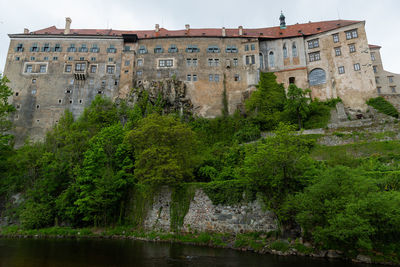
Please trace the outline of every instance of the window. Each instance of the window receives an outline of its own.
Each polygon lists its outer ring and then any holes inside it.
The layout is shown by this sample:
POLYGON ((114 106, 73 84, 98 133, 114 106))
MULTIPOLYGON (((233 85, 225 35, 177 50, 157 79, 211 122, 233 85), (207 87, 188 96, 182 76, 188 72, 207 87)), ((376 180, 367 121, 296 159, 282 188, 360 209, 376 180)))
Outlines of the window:
POLYGON ((147 50, 145 46, 140 46, 138 52, 140 54, 146 54, 147 52, 147 50))
POLYGON ((14 60, 19 61, 20 59, 20 57, 18 56, 14 58, 16 59, 14 60))
POLYGON ((71 73, 72 65, 68 64, 69 65, 65 65, 65 72, 69 73, 70 71, 71 73))
POLYGON ((219 82, 219 74, 215 74, 214 76, 214 80, 215 82, 219 82))
POLYGON ((159 62, 158 66, 161 67, 173 67, 173 60, 171 59, 161 59, 163 60, 159 60, 159 62))
POLYGON ((376 60, 375 55, 375 53, 371 53, 371 60, 374 61, 376 60))
POLYGON ((191 81, 191 75, 189 73, 187 76, 187 81, 191 81))
POLYGON ((209 53, 219 53, 220 51, 219 47, 217 46, 208 46, 207 51, 209 53))
POLYGON ((82 44, 79 50, 79 52, 88 52, 88 48, 87 48, 86 44, 82 44))
POLYGON ((142 71, 137 71, 136 74, 139 78, 140 77, 142 76, 142 71))
POLYGON ((164 50, 163 49, 161 46, 157 45, 154 49, 154 53, 163 53, 164 50))
POLYGON ((320 59, 320 52, 316 52, 312 53, 309 53, 309 61, 311 62, 315 61, 319 61, 320 59))
POLYGON ((130 48, 132 47, 128 46, 124 46, 124 51, 126 52, 130 51, 130 48))
POLYGON ((125 66, 129 66, 130 65, 130 61, 129 60, 125 60, 125 66))
POLYGON ((234 81, 240 81, 240 75, 239 74, 235 74, 234 77, 234 81))
POLYGON ((35 84, 36 83, 36 79, 32 79, 32 84, 35 84))
POLYGON ((92 53, 99 53, 100 49, 98 48, 97 44, 93 44, 91 50, 92 53))
POLYGON ((115 66, 109 65, 107 65, 106 72, 107 70, 107 74, 114 74, 115 70, 115 66))
POLYGON ((286 44, 284 44, 283 49, 283 57, 286 58, 288 57, 288 53, 287 49, 286 44))
POLYGON ((32 73, 32 70, 33 66, 31 65, 26 65, 26 67, 25 72, 28 73, 32 73))
POLYGON ((58 60, 58 58, 59 57, 55 56, 53 58, 54 61, 58 60))
POLYGON ((177 53, 178 51, 178 49, 176 45, 172 44, 168 50, 169 53, 177 53))
POLYGON ((187 53, 191 53, 200 52, 200 49, 196 46, 198 45, 189 45, 186 49, 186 51, 187 53))
POLYGON ((349 47, 350 54, 351 53, 356 52, 356 49, 354 44, 350 44, 349 47))
POLYGON ((137 66, 140 66, 138 67, 143 66, 143 59, 138 59, 137 62, 137 66))
POLYGON ((273 68, 275 66, 274 61, 274 53, 271 51, 268 56, 269 63, 269 67, 273 68))
MULTIPOLYGON (((74 79, 71 79, 70 81, 70 85, 73 85, 74 83, 74 79)), ((71 90, 67 90, 67 93, 72 93, 72 91, 71 90)))
POLYGON ((209 66, 213 66, 213 59, 208 59, 208 64, 209 66))
POLYGON ((293 43, 292 48, 292 56, 294 57, 298 57, 297 48, 296 43, 293 43))
POLYGON ((85 71, 86 67, 86 64, 84 63, 76 63, 75 66, 75 71, 85 71))
POLYGON ((344 66, 340 66, 339 68, 338 66, 338 70, 339 74, 344 74, 345 73, 345 69, 344 66))
POLYGON ((75 44, 70 44, 70 46, 67 50, 67 52, 76 52, 75 44))
POLYGON ((47 65, 40 65, 39 72, 42 73, 46 73, 47 71, 47 65))
POLYGON ((319 46, 319 39, 314 39, 309 41, 308 42, 308 47, 309 49, 318 48, 319 46))
POLYGON ((295 77, 289 77, 289 84, 295 84, 295 77))
POLYGON ((39 51, 37 43, 35 43, 31 46, 30 51, 31 52, 38 52, 39 51))
POLYGON ((361 68, 359 63, 355 63, 357 64, 354 64, 354 69, 355 71, 359 71, 361 68))
POLYGON ((31 61, 34 61, 35 59, 34 55, 33 57, 32 55, 30 58, 31 61))
POLYGON ((238 51, 239 50, 235 47, 237 46, 227 46, 226 49, 226 53, 237 53, 238 51))
POLYGON ((44 46, 42 48, 42 52, 50 52, 50 45, 48 44, 44 44, 44 46))
POLYGON ((249 45, 247 43, 245 46, 245 51, 249 51, 249 45))
POLYGON ((381 92, 381 87, 377 87, 377 91, 379 95, 381 92))
POLYGON ((18 44, 16 48, 15 47, 15 52, 23 52, 24 51, 23 44, 18 44))
POLYGON ((110 45, 108 49, 107 47, 107 53, 116 53, 117 50, 116 49, 114 46, 115 45, 110 45))
POLYGON ((250 55, 246 56, 246 65, 251 65, 255 64, 255 55, 250 55))
POLYGON ((251 50, 254 51, 255 49, 255 44, 251 44, 251 50))
POLYGON ((318 85, 326 83, 326 74, 324 70, 320 68, 317 68, 313 70, 309 73, 309 82, 310 86, 318 85))
POLYGON ((379 77, 375 77, 376 84, 379 84, 379 77))
POLYGON ((195 74, 193 74, 193 81, 197 81, 198 79, 197 80, 197 75, 195 74))
POLYGON ((219 59, 208 59, 208 65, 211 66, 219 66, 219 59))
POLYGON ((234 66, 238 66, 238 59, 236 58, 233 59, 233 64, 234 66))
POLYGON ((262 53, 259 53, 259 59, 260 65, 260 69, 264 69, 264 57, 262 53))
POLYGON ((197 58, 193 58, 195 59, 192 59, 192 66, 197 66, 198 65, 198 61, 197 58))
POLYGON ((388 76, 389 83, 393 83, 393 76, 388 76))
POLYGON ((358 34, 357 29, 353 29, 355 30, 347 31, 345 32, 346 36, 347 41, 348 40, 351 39, 358 38, 358 34))
POLYGON ((377 66, 373 66, 373 69, 374 73, 377 73, 377 66))
POLYGON ((341 56, 341 48, 340 47, 336 47, 335 49, 334 47, 335 53, 336 56, 341 56))
POLYGON ((108 60, 108 62, 113 62, 113 58, 111 57, 109 57, 108 60))
POLYGON ((209 74, 209 81, 212 82, 213 80, 213 74, 209 74))
POLYGON ((70 61, 74 60, 73 59, 73 57, 69 56, 68 59, 70 61))
POLYGON ((391 90, 392 93, 396 93, 396 87, 394 86, 390 86, 391 90))
POLYGON ((339 34, 338 33, 336 34, 331 35, 333 36, 333 41, 334 43, 338 43, 339 41, 339 34))
POLYGON ((81 62, 82 61, 86 59, 84 57, 80 57, 81 62))
POLYGON ((18 96, 19 94, 19 92, 15 92, 15 96, 18 96))
POLYGON ((90 85, 93 85, 94 84, 94 80, 92 79, 90 79, 89 82, 90 85))
POLYGON ((97 69, 97 65, 91 65, 90 68, 90 72, 92 73, 96 73, 97 69))
POLYGON ((59 44, 55 44, 54 51, 55 52, 61 52, 62 50, 61 45, 59 44))
POLYGON ((91 61, 96 61, 96 57, 91 57, 91 61))
POLYGON ((186 59, 186 64, 187 66, 191 66, 191 59, 189 58, 186 59))

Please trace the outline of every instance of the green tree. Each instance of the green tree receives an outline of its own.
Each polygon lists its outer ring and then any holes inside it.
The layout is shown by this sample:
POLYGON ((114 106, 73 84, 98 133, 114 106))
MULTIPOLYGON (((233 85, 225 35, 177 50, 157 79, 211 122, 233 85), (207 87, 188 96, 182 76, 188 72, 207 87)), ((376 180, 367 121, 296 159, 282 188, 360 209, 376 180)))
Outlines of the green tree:
POLYGON ((15 108, 10 104, 8 102, 9 97, 12 96, 13 92, 12 91, 7 84, 8 83, 10 82, 7 78, 6 76, 2 76, 1 72, 0 75, 0 146, 1 146, 0 150, 9 145, 9 143, 12 138, 12 137, 8 132, 12 127, 12 123, 9 119, 10 114, 15 111, 15 108))
POLYGON ((195 133, 186 125, 180 122, 175 118, 171 116, 161 116, 157 114, 152 114, 140 121, 138 126, 128 134, 126 142, 131 146, 131 150, 135 152, 135 176, 139 181, 154 184, 173 184, 185 181, 190 181, 193 177, 193 171, 197 163, 198 142, 195 133))
POLYGON ((261 130, 269 130, 274 128, 278 123, 281 118, 281 114, 284 109, 286 100, 285 91, 283 85, 276 82, 276 76, 272 73, 260 73, 260 80, 257 86, 257 90, 252 93, 250 97, 245 104, 247 113, 259 124, 261 130))
POLYGON ((301 129, 303 124, 303 122, 307 117, 310 111, 309 104, 310 100, 311 99, 306 96, 312 91, 308 89, 304 90, 300 88, 298 88, 295 84, 291 84, 288 89, 286 107, 285 105, 285 110, 290 114, 288 115, 293 116, 297 119, 297 123, 300 130, 301 129))

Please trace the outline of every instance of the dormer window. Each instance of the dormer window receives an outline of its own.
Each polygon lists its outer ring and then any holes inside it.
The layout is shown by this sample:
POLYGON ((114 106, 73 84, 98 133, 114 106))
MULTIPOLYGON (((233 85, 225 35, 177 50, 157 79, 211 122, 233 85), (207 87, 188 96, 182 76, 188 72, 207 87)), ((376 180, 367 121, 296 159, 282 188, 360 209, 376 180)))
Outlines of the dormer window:
POLYGON ((140 46, 138 52, 140 54, 146 54, 148 52, 145 46, 140 46))
POLYGON ((226 49, 226 53, 237 53, 238 51, 237 47, 235 46, 227 46, 226 49))
POLYGON ((177 53, 178 51, 178 49, 176 45, 172 44, 168 50, 169 53, 177 53))
POLYGON ((30 51, 31 52, 38 52, 39 48, 38 50, 38 46, 37 43, 35 43, 31 46, 30 51))
POLYGON ((197 45, 190 45, 186 48, 186 52, 189 53, 201 52, 200 51, 200 50, 197 45))
POLYGON ((162 47, 158 45, 154 48, 154 53, 163 53, 164 51, 162 47))
POLYGON ((91 50, 92 53, 99 53, 99 49, 97 45, 98 44, 93 44, 91 50))
POLYGON ((76 52, 76 49, 75 44, 70 44, 70 47, 68 47, 67 52, 76 52))
POLYGON ((108 47, 107 49, 107 53, 116 53, 116 47, 115 49, 114 45, 110 45, 109 49, 108 47))
POLYGON ((210 53, 219 53, 220 51, 219 47, 217 46, 210 46, 207 48, 207 52, 210 53))
POLYGON ((87 48, 86 44, 82 44, 81 49, 80 47, 79 52, 88 52, 88 48, 87 48))

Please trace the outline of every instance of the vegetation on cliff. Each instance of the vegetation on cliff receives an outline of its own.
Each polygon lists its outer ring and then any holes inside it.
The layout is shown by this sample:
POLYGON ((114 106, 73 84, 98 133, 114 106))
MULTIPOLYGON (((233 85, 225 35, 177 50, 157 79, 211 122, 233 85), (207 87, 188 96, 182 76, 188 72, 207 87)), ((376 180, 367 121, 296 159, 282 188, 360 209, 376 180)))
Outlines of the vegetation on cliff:
POLYGON ((116 103, 98 96, 76 121, 68 111, 40 144, 28 142, 17 150, 12 149, 10 141, 1 151, 0 174, 0 198, 8 205, 1 215, 19 223, 26 229, 35 229, 57 225, 67 225, 73 227, 106 226, 129 226, 140 227, 155 192, 164 184, 173 187, 171 210, 171 229, 180 230, 195 186, 201 187, 215 204, 232 204, 259 199, 263 200, 265 206, 277 213, 282 231, 288 228, 303 230, 296 233, 320 248, 346 249, 348 253, 379 251, 389 255, 400 255, 400 166, 398 162, 400 151, 396 150, 383 156, 375 155, 358 158, 353 155, 331 153, 321 160, 316 160, 315 152, 328 150, 315 145, 313 139, 294 133, 299 126, 316 127, 326 122, 331 108, 338 100, 328 102, 312 101, 306 97, 307 91, 291 85, 287 97, 282 85, 276 84, 274 74, 262 74, 258 88, 246 103, 246 113, 207 119, 178 114, 162 114, 162 103, 153 104, 146 100, 146 93, 139 98, 136 105, 132 107, 123 102, 116 103), (273 129, 274 133, 270 137, 251 143, 260 137, 260 131, 273 129), (16 193, 21 193, 19 199, 15 198, 16 193))

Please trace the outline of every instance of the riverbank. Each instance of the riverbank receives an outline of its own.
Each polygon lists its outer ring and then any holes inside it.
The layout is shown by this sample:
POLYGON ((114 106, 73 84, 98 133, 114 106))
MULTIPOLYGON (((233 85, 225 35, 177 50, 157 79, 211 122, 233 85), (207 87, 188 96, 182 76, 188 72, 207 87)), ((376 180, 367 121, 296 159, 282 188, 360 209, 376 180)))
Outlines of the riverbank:
POLYGON ((53 227, 49 228, 28 230, 15 226, 9 226, 5 227, 0 227, 0 238, 20 238, 27 239, 31 238, 38 239, 54 238, 61 239, 82 239, 86 238, 101 239, 128 239, 155 242, 167 242, 209 247, 214 248, 225 248, 243 251, 250 251, 261 254, 271 254, 283 256, 297 256, 334 259, 338 259, 360 263, 369 263, 389 265, 400 265, 396 258, 396 255, 386 255, 371 252, 363 254, 359 252, 347 253, 334 250, 319 250, 315 248, 309 243, 305 242, 301 239, 292 240, 290 239, 284 240, 277 237, 276 232, 262 233, 245 233, 241 234, 217 233, 176 233, 158 232, 152 231, 148 232, 135 230, 131 227, 99 228, 89 228, 75 229, 67 227, 53 227))

